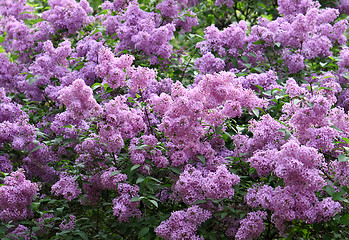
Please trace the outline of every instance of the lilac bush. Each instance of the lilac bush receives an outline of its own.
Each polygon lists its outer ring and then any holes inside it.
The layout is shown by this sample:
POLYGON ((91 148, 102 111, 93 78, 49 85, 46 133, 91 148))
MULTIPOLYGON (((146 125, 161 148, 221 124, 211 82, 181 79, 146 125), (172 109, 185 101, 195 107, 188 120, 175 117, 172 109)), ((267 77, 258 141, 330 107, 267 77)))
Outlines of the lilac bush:
POLYGON ((347 2, 326 0, 231 1, 163 0, 159 1, 125 0, 51 0, 47 1, 31 0, 1 0, 0 6, 0 153, 0 239, 142 239, 344 239, 348 238, 349 211, 349 89, 349 63, 347 2))

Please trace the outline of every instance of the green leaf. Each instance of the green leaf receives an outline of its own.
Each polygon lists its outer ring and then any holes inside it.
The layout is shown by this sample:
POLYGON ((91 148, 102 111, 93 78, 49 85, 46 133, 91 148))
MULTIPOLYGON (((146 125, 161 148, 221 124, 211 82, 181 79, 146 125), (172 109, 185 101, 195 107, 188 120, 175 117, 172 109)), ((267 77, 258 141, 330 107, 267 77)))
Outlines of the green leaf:
POLYGON ((7 230, 8 229, 4 226, 0 226, 0 234, 3 233, 5 233, 7 230))
MULTIPOLYGON (((31 85, 37 81, 37 77, 35 76, 33 77, 29 77, 28 80, 29 84, 31 85)), ((28 74, 28 76, 29 76, 29 75, 28 74)))
POLYGON ((262 86, 255 84, 251 84, 256 87, 262 92, 264 92, 264 90, 262 86))
POLYGON ((153 200, 150 199, 149 201, 157 208, 158 208, 158 204, 157 201, 153 200))
POLYGON ((349 157, 343 154, 340 154, 338 157, 338 161, 341 162, 349 161, 349 157))
POLYGON ((120 173, 119 171, 115 171, 111 173, 110 176, 111 177, 112 177, 120 173))
POLYGON ((145 197, 132 197, 130 200, 130 202, 134 202, 141 201, 143 199, 145 199, 145 197))
POLYGON ((142 238, 144 236, 148 233, 150 229, 148 227, 144 227, 146 228, 141 229, 138 234, 138 238, 142 238))
POLYGON ((335 201, 342 200, 342 196, 345 194, 345 190, 344 192, 342 188, 340 192, 336 192, 333 194, 332 199, 335 201))
POLYGON ((43 146, 39 146, 35 147, 32 151, 31 149, 30 153, 34 152, 39 149, 43 148, 43 146))
POLYGON ((254 108, 255 109, 252 109, 253 114, 257 117, 259 117, 260 114, 258 109, 254 108))
POLYGON ((344 75, 342 76, 348 80, 349 80, 349 74, 344 75))
POLYGON ((103 85, 100 83, 94 83, 91 87, 92 90, 96 90, 96 89, 101 87, 103 85))
POLYGON ((200 199, 202 200, 198 200, 193 203, 193 205, 198 204, 205 203, 208 201, 204 199, 200 199))
POLYGON ((315 107, 314 106, 314 103, 308 102, 304 102, 311 108, 315 107))
POLYGON ((275 88, 271 90, 272 95, 273 94, 275 90, 276 91, 282 92, 283 90, 279 88, 275 88))
POLYGON ((349 143, 349 138, 343 137, 342 138, 348 145, 349 143))
POLYGON ((197 156, 200 161, 204 164, 206 163, 205 157, 201 155, 199 155, 197 156))
POLYGON ((141 165, 137 164, 133 166, 132 166, 130 171, 133 171, 139 168, 141 165))
POLYGON ((152 180, 159 183, 162 183, 162 181, 156 178, 148 176, 146 179, 152 180))
POLYGON ((287 129, 283 128, 281 129, 280 129, 276 132, 284 132, 285 134, 285 140, 287 141, 291 136, 291 134, 287 129))
POLYGON ((140 145, 142 146, 137 146, 133 148, 137 150, 144 149, 146 149, 144 148, 151 146, 149 145, 140 145))
POLYGON ((239 66, 238 62, 236 58, 232 58, 232 63, 234 67, 234 68, 238 68, 239 66))
POLYGON ((138 177, 137 181, 136 179, 136 184, 137 184, 144 181, 145 180, 144 176, 139 176, 141 177, 138 177))
POLYGON ((134 99, 132 97, 128 97, 127 102, 129 102, 136 103, 134 99))
MULTIPOLYGON (((340 132, 342 132, 342 130, 341 130, 337 127, 334 125, 330 126, 330 127, 340 132)), ((343 140, 344 140, 344 139, 343 138, 343 140)))
POLYGON ((109 88, 109 86, 106 82, 103 86, 105 91, 107 92, 108 88, 109 88))
POLYGON ((340 219, 341 220, 339 220, 341 224, 348 225, 349 225, 349 214, 345 214, 347 215, 343 215, 340 219))
POLYGON ((88 236, 85 232, 79 231, 76 233, 84 240, 88 240, 88 236))
POLYGON ((217 237, 217 233, 213 232, 209 232, 208 234, 210 234, 208 236, 210 240, 216 240, 217 239, 216 235, 217 237))
POLYGON ((257 72, 261 73, 265 72, 259 67, 254 67, 254 68, 257 72))
POLYGON ((247 68, 249 69, 253 66, 249 63, 242 63, 242 65, 243 65, 247 68))
POLYGON ((176 167, 170 167, 169 169, 173 172, 177 174, 181 174, 181 172, 180 168, 176 167))
POLYGON ((150 176, 150 167, 146 165, 144 167, 147 171, 150 176))
POLYGON ((62 214, 62 213, 64 209, 64 207, 60 207, 62 208, 56 208, 55 213, 55 215, 62 214))
POLYGON ((328 185, 326 187, 326 191, 330 196, 334 196, 333 195, 335 192, 335 190, 332 186, 328 185))
POLYGON ((263 44, 265 42, 261 39, 257 40, 257 41, 252 43, 252 44, 257 45, 263 44))
POLYGON ((150 182, 146 182, 146 185, 148 189, 152 192, 154 192, 154 184, 150 182))
POLYGON ((103 9, 105 10, 100 11, 98 15, 103 15, 108 14, 109 10, 108 12, 108 9, 103 9))
POLYGON ((248 57, 246 56, 241 56, 241 58, 244 62, 248 63, 248 57))
POLYGON ((6 38, 6 36, 0 36, 0 44, 3 43, 6 38))
POLYGON ((33 231, 34 233, 40 230, 42 228, 38 227, 33 227, 32 229, 32 233, 33 231))

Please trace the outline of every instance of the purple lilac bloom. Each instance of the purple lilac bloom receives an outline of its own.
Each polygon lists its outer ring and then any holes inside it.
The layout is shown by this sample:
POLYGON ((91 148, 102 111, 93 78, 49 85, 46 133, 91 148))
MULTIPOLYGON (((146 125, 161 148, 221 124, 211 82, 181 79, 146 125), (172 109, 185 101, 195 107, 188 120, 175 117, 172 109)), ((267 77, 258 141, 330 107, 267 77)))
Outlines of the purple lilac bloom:
POLYGON ((204 239, 201 237, 197 236, 195 232, 197 231, 198 226, 204 222, 212 216, 212 213, 197 206, 194 206, 184 210, 173 212, 168 220, 162 222, 155 230, 156 234, 161 237, 165 239, 171 240, 194 239, 204 239))
POLYGON ((256 238, 258 238, 265 229, 265 226, 263 220, 266 218, 267 214, 266 212, 258 211, 256 212, 251 212, 247 214, 247 217, 240 221, 240 227, 237 232, 235 236, 236 239, 241 240, 248 240, 256 238))
POLYGON ((28 180, 26 180, 23 169, 20 169, 15 172, 12 172, 10 176, 5 177, 4 184, 0 188, 0 219, 1 219, 7 222, 11 220, 20 220, 25 219, 31 216, 32 214, 31 210, 28 209, 28 206, 32 203, 33 197, 37 194, 39 190, 39 186, 37 183, 33 183, 28 180))
POLYGON ((80 195, 81 194, 81 190, 79 188, 78 184, 75 180, 73 176, 70 176, 66 174, 62 173, 60 176, 60 180, 54 184, 51 188, 51 192, 56 196, 63 195, 64 198, 68 201, 70 201, 74 199, 80 195))

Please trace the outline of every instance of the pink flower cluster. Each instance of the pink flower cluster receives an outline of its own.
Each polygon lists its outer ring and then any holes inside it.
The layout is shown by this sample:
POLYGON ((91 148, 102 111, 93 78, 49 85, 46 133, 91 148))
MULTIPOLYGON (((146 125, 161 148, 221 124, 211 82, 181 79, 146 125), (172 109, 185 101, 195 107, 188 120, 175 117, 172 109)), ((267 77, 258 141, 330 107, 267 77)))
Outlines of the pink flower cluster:
POLYGON ((20 220, 25 219, 32 215, 32 211, 27 208, 32 203, 34 196, 38 194, 39 189, 39 185, 37 183, 33 183, 29 180, 26 180, 23 169, 20 169, 15 172, 12 172, 10 176, 5 177, 4 185, 0 186, 0 219, 5 221, 16 220, 20 220))
POLYGON ((174 193, 176 197, 180 199, 187 204, 190 205, 199 200, 210 199, 217 199, 230 198, 234 195, 234 191, 233 186, 239 183, 240 179, 237 175, 230 173, 225 165, 218 166, 216 172, 205 172, 195 168, 189 165, 187 165, 185 170, 181 174, 178 180, 173 187, 174 193))
POLYGON ((165 239, 171 240, 192 239, 199 240, 203 240, 203 237, 198 237, 195 233, 199 225, 207 220, 212 217, 211 212, 203 209, 197 206, 194 206, 184 210, 173 212, 168 220, 162 222, 155 230, 157 235, 165 239))

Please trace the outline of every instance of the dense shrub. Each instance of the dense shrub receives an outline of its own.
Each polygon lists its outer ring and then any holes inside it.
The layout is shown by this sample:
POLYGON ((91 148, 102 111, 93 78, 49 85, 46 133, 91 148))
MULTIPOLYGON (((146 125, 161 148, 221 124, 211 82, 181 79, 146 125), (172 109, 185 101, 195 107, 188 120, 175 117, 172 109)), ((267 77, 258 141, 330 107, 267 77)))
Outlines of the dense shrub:
POLYGON ((1 239, 291 239, 349 239, 349 180, 349 49, 347 45, 347 1, 277 0, 270 1, 124 0, 105 1, 69 0, 0 0, 0 235, 1 239))

